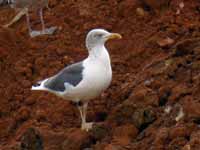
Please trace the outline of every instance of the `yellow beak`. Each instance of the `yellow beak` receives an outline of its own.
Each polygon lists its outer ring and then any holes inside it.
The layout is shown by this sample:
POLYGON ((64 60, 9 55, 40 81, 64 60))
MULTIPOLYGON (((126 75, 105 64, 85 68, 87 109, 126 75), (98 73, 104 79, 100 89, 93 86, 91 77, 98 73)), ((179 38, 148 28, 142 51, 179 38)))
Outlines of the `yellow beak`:
POLYGON ((116 33, 111 33, 110 35, 106 37, 108 39, 106 40, 115 39, 121 39, 122 37, 120 34, 116 33))

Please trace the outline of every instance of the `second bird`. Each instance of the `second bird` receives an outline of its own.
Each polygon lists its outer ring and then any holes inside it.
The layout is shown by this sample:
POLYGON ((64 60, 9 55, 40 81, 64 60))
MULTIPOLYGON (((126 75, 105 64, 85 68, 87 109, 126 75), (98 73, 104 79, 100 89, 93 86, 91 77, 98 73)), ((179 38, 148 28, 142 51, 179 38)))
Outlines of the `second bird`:
POLYGON ((53 27, 48 29, 45 27, 45 25, 43 17, 43 9, 46 7, 48 7, 48 0, 12 0, 11 2, 13 7, 20 10, 20 13, 8 24, 5 26, 9 26, 11 25, 20 19, 22 15, 26 15, 27 24, 30 36, 32 37, 43 34, 52 34, 55 30, 57 28, 53 27), (31 26, 29 14, 29 10, 33 10, 37 12, 39 11, 39 15, 42 27, 42 30, 40 31, 33 31, 31 26))

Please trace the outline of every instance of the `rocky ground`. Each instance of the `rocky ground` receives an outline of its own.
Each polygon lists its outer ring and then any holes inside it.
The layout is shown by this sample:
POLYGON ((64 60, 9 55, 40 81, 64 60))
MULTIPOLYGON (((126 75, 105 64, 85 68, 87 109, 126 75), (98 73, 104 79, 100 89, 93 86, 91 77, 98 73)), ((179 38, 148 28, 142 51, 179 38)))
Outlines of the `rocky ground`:
MULTIPOLYGON (((200 144, 200 38, 200 0, 194 0, 124 0, 111 0, 107 1, 97 0, 50 0, 51 11, 45 10, 44 18, 47 26, 59 26, 57 32, 51 36, 42 36, 31 39, 28 34, 25 17, 8 29, 0 27, 0 150, 7 150, 200 150, 200 144), (88 121, 96 121, 93 130, 86 132, 80 130, 80 118, 78 110, 71 103, 46 92, 36 92, 30 91, 31 85, 37 81, 55 74, 63 67, 87 57, 87 53, 84 42, 86 33, 91 29, 97 27, 120 33, 124 38, 120 41, 113 41, 106 44, 112 59, 113 77, 112 83, 108 90, 89 104, 88 121)), ((0 25, 6 24, 15 16, 15 11, 7 6, 0 6, 0 25)), ((34 29, 41 29, 38 15, 32 12, 31 16, 34 29)))

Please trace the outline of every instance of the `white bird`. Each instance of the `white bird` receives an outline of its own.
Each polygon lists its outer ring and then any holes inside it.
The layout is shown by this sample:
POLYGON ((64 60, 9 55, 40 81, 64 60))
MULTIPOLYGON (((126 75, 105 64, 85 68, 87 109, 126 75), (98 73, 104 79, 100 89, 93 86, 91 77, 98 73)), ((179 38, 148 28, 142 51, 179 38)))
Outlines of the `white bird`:
POLYGON ((87 34, 86 41, 86 46, 89 53, 88 57, 84 60, 66 67, 57 74, 51 77, 37 83, 37 85, 32 86, 32 90, 41 90, 48 91, 58 96, 64 98, 62 99, 70 100, 77 103, 80 113, 82 121, 81 128, 87 131, 92 128, 92 123, 86 123, 86 114, 88 103, 90 100, 98 96, 106 89, 107 89, 111 82, 112 78, 112 71, 109 53, 108 52, 104 45, 107 40, 112 39, 120 39, 121 35, 117 33, 111 33, 103 29, 93 29, 87 34))

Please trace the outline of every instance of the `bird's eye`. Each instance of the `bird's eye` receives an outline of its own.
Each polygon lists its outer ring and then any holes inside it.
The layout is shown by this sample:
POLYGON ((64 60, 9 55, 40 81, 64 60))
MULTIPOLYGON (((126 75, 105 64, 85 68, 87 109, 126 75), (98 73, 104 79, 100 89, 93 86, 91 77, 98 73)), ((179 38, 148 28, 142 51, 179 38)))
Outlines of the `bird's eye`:
POLYGON ((95 34, 95 35, 96 38, 100 38, 104 35, 102 34, 95 34))

